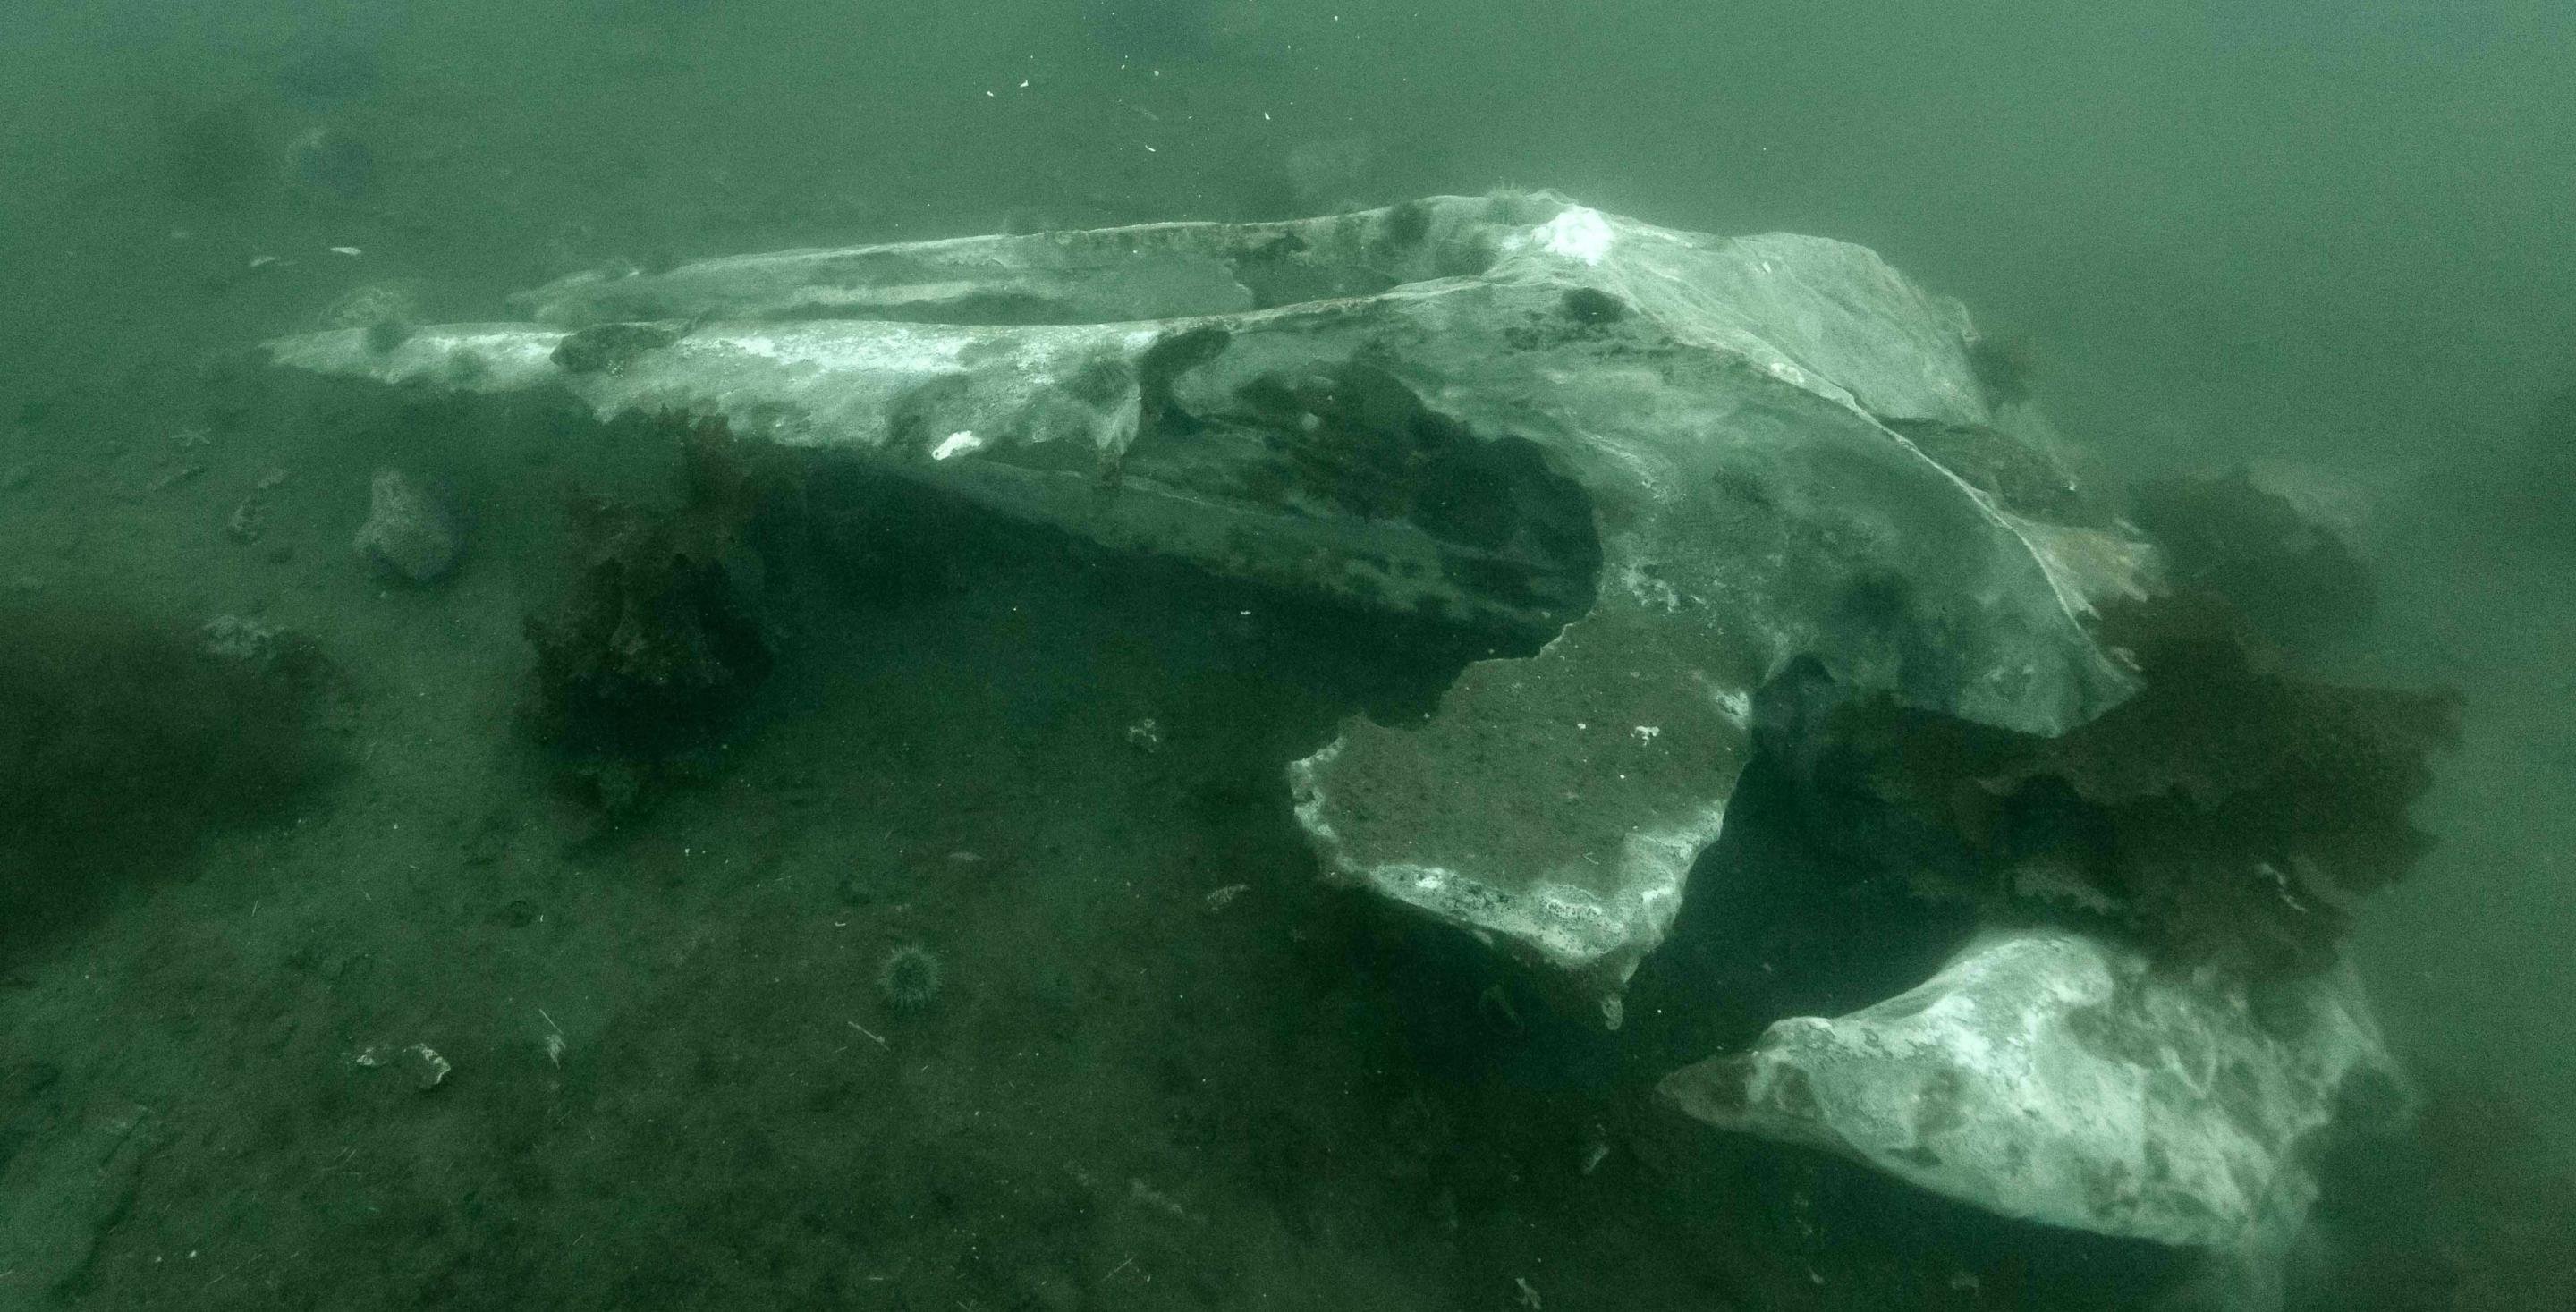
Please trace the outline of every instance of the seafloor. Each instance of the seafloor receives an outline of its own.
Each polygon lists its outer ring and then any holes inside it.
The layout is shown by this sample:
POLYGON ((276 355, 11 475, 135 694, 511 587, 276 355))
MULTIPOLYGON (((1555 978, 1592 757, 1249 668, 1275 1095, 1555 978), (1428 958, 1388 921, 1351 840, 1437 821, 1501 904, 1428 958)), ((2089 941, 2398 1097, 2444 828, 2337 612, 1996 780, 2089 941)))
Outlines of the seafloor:
POLYGON ((2020 1306, 2020 1287, 2142 1293, 2166 1264, 2151 1252, 1986 1222, 1806 1155, 1707 1142, 1648 1106, 1652 1079, 1782 1011, 1861 1005, 1920 975, 1955 925, 1903 925, 1773 888, 1695 893, 1702 931, 1639 984, 1640 1014, 1616 1043, 1566 1018, 1481 952, 1322 886, 1287 810, 1282 768, 1349 714, 1417 715, 1459 666, 1498 641, 1333 609, 999 525, 824 468, 799 501, 836 528, 773 560, 763 587, 780 665, 723 747, 632 815, 603 816, 525 729, 532 658, 521 624, 562 593, 570 490, 664 491, 676 453, 644 427, 601 428, 553 403, 440 406, 216 365, 216 422, 181 445, 158 433, 103 455, 62 425, 6 521, 27 607, 135 609, 184 630, 214 613, 244 614, 309 641, 323 772, 278 815, 181 845, 65 857, 9 940, 2 1291, 70 1307, 1451 1307, 1771 1306, 1804 1290, 1869 1290, 1870 1306, 2020 1306), (427 589, 389 582, 350 549, 374 468, 402 462, 473 507, 471 555, 453 580, 427 589), (878 987, 885 954, 909 943, 938 958, 938 996, 909 1010, 878 987), (265 479, 261 533, 235 542, 229 512, 265 479))

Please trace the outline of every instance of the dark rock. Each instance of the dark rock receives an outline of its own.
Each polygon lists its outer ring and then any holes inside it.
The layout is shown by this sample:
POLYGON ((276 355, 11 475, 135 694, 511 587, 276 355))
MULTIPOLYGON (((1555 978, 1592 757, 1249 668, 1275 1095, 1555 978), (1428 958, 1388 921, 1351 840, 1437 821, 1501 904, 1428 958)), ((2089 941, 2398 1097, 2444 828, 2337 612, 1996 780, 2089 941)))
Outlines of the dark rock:
POLYGON ((386 572, 413 584, 430 584, 450 574, 462 558, 464 543, 452 513, 400 471, 382 470, 372 479, 370 516, 355 537, 355 549, 386 572))

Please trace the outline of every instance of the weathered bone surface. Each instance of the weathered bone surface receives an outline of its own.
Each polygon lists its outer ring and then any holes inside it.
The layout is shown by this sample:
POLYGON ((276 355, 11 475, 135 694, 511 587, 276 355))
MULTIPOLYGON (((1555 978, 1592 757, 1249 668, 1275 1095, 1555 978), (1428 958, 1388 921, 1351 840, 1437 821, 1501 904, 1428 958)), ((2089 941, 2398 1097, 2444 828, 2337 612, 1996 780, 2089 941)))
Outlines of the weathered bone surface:
POLYGON ((2099 1233, 2239 1252, 2277 1252, 2304 1217, 2317 1189, 2306 1164, 2320 1136, 2344 1109, 2402 1106, 2402 1076, 2384 1046, 2355 974, 2348 968, 2261 985, 2176 977, 2133 952, 2061 930, 2035 930, 1984 937, 1919 988, 1844 1017, 1782 1019, 1748 1052, 1713 1058, 1668 1075, 1660 1092, 1685 1113, 1716 1127, 1831 1150, 1931 1190, 2004 1214, 2099 1233))
POLYGON ((1239 576, 1546 637, 1538 655, 1471 666, 1427 725, 1397 729, 1359 722, 1292 771, 1298 814, 1334 873, 1560 971, 1615 1024, 1621 986, 1670 925, 1692 860, 1714 840, 1746 748, 1750 694, 1790 659, 1810 653, 1844 681, 1992 725, 2048 735, 2081 723, 2127 694, 2130 677, 2085 631, 2090 599, 2128 586, 2139 552, 2116 532, 2048 521, 2045 503, 1929 455, 1931 435, 1970 435, 1962 449, 2016 447, 1974 382, 1967 317, 1856 246, 1793 235, 1722 239, 1650 227, 1541 195, 1428 199, 1371 212, 1268 225, 1185 224, 735 257, 645 275, 572 277, 521 298, 534 322, 314 334, 271 344, 286 366, 458 389, 565 388, 604 415, 665 408, 724 418, 743 436, 858 454, 996 509, 1239 576))

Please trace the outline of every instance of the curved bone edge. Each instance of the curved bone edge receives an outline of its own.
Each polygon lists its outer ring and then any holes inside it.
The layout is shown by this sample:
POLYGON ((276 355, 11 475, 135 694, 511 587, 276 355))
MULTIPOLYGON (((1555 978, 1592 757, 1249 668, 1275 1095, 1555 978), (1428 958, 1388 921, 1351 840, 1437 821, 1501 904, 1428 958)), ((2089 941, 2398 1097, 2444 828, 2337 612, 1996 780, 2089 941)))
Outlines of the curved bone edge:
POLYGON ((1983 937, 1917 989, 1838 1019, 1792 1018, 1775 1023, 1749 1052, 1708 1059, 1667 1076, 1658 1092, 1683 1113, 1717 1128, 1832 1151, 1926 1189, 2003 1215, 2115 1236, 2226 1250, 2274 1250, 2301 1223, 2316 1193, 2303 1153, 2332 1122, 2345 1082, 2361 1077, 2403 1087, 2350 965, 2276 984, 2259 1000, 2247 985, 2171 978, 2135 952, 2063 930, 2033 929, 1983 937))
POLYGON ((1265 223, 1179 222, 730 255, 691 262, 656 274, 627 270, 577 273, 511 299, 541 323, 563 327, 646 319, 902 319, 956 323, 1107 323, 1235 313, 1293 301, 1373 294, 1395 285, 1482 272, 1497 255, 1492 233, 1542 224, 1574 206, 1561 195, 1540 193, 1428 197, 1374 210, 1265 223))

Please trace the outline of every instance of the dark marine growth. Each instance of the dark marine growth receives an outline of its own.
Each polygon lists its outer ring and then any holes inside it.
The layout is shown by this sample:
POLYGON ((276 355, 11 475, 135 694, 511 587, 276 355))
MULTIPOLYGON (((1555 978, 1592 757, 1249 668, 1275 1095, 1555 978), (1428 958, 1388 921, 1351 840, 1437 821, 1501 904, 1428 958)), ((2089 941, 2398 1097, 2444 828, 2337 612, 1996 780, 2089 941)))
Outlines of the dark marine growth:
POLYGON ((315 696, 323 671, 310 645, 246 623, 259 641, 229 645, 120 613, 19 604, 0 607, 0 812, 0 941, 18 929, 85 909, 106 892, 106 877, 172 861, 212 829, 272 817, 324 771, 330 755, 318 733, 315 696))
POLYGON ((744 706, 772 669, 774 651, 757 606, 764 565, 744 536, 759 501, 753 478, 722 423, 665 417, 653 424, 682 445, 684 497, 676 509, 642 506, 581 494, 568 501, 572 579, 567 595, 550 613, 528 615, 524 629, 536 652, 536 696, 530 713, 535 737, 567 754, 577 791, 612 813, 647 805, 668 783, 696 771, 693 761, 723 743, 744 706))
POLYGON ((1806 828, 1820 844, 1922 896, 1982 902, 2028 918, 2066 920, 2129 935, 2177 963, 2258 975, 2318 969, 2330 962, 2360 897, 2403 878, 2431 844, 2407 813, 2430 785, 2429 755, 2457 743, 2459 702, 2453 693, 2328 686, 2274 667, 2231 606, 2205 594, 2181 594, 2108 616, 2105 628, 2138 662, 2144 689, 2099 719, 2056 739, 2033 739, 1899 706, 1884 696, 1848 697, 1812 666, 1788 674, 1765 695, 1766 743, 1797 778, 1806 828))

